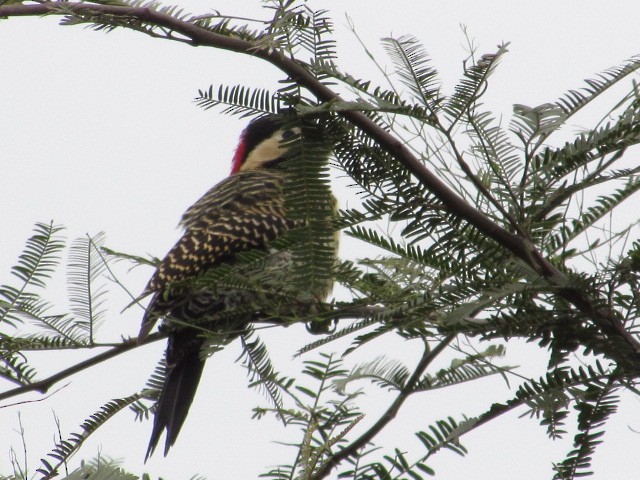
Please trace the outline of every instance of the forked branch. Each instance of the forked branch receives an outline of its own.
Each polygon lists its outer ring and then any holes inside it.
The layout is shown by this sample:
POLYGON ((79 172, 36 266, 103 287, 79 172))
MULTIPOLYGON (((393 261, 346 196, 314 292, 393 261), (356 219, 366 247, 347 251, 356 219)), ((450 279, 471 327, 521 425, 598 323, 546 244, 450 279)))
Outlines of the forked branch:
POLYGON ((450 334, 444 338, 431 350, 425 342, 425 349, 422 356, 412 374, 407 380, 405 384, 392 403, 376 422, 364 433, 350 444, 330 457, 319 469, 314 475, 311 480, 320 480, 327 477, 331 470, 341 462, 350 457, 357 455, 359 450, 364 447, 376 437, 396 416, 404 403, 414 390, 417 383, 428 367, 433 361, 455 338, 457 334, 450 334))

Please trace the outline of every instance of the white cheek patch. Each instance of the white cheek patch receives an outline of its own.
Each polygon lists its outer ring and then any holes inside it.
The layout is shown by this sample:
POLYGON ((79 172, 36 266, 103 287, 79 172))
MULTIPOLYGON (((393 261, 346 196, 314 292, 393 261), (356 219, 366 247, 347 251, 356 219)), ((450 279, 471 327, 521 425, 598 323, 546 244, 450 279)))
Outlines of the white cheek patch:
MULTIPOLYGON (((241 171, 261 168, 264 164, 281 157, 288 149, 283 147, 282 140, 284 131, 280 130, 270 138, 266 139, 256 146, 249 154, 240 169, 241 171)), ((294 133, 299 134, 299 129, 293 129, 294 133)))
POLYGON ((265 163, 278 158, 285 152, 285 149, 281 147, 279 136, 274 138, 270 138, 262 142, 252 150, 241 167, 241 170, 247 170, 259 168, 265 163))

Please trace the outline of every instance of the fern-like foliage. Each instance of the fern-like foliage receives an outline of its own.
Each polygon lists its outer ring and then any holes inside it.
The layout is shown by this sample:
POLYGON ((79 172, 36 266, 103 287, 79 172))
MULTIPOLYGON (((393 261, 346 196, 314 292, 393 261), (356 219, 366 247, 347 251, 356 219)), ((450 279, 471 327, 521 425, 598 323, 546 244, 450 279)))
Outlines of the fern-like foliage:
POLYGON ((44 311, 48 307, 32 289, 44 286, 59 263, 61 250, 66 246, 60 234, 63 228, 52 223, 48 224, 39 223, 35 226, 33 235, 29 239, 16 265, 12 269, 12 273, 21 283, 17 286, 1 285, 0 290, 0 324, 4 323, 14 327, 23 321, 23 316, 44 311))
POLYGON ((325 132, 333 130, 330 121, 314 123, 295 121, 303 133, 293 144, 294 160, 285 164, 286 171, 291 179, 284 185, 285 203, 288 217, 297 220, 304 226, 290 232, 287 237, 294 242, 290 248, 294 266, 291 279, 292 284, 298 291, 319 292, 329 292, 334 276, 335 251, 337 244, 336 233, 334 228, 335 214, 335 200, 330 189, 327 159, 330 153, 323 138, 325 132))
POLYGON ((424 48, 415 37, 409 35, 398 38, 386 38, 382 40, 384 46, 396 66, 398 74, 402 82, 409 90, 415 99, 425 107, 431 114, 436 114, 443 99, 440 94, 440 83, 437 76, 437 72, 430 64, 430 60, 424 48))
POLYGON ((70 308, 77 318, 75 323, 86 331, 89 343, 93 343, 95 332, 104 321, 106 312, 103 306, 106 293, 104 286, 99 283, 105 271, 106 265, 106 258, 101 254, 101 249, 104 243, 105 235, 101 233, 92 238, 88 237, 78 239, 72 243, 69 249, 69 258, 67 270, 70 308))
POLYGON ((486 90, 488 78, 494 71, 500 59, 507 51, 508 44, 504 44, 499 46, 498 50, 493 54, 484 55, 480 59, 469 66, 465 66, 463 77, 456 86, 454 94, 449 97, 443 106, 443 110, 446 112, 449 122, 449 127, 450 131, 466 113, 475 106, 482 95, 486 90))
POLYGON ((140 421, 149 419, 159 397, 166 380, 168 369, 164 358, 157 363, 157 364, 147 381, 145 386, 139 394, 141 398, 131 403, 130 408, 135 414, 135 418, 140 421))
POLYGON ((410 373, 407 367, 401 362, 394 360, 390 360, 383 357, 378 357, 375 360, 359 365, 350 372, 349 375, 334 382, 339 392, 344 392, 348 384, 355 380, 368 379, 382 387, 400 390, 404 387, 407 379, 410 373))
POLYGON ((281 478, 284 474, 291 476, 286 478, 309 477, 330 457, 336 446, 343 444, 348 433, 363 417, 353 403, 359 393, 336 395, 332 382, 346 374, 341 361, 331 355, 321 354, 317 360, 306 360, 302 373, 306 381, 291 382, 287 397, 294 404, 279 411, 268 408, 256 409, 256 416, 260 417, 272 411, 278 416, 282 415, 287 424, 300 426, 302 434, 300 450, 293 465, 282 465, 267 472, 263 476, 267 478, 281 478))
POLYGON ((219 86, 217 93, 211 85, 207 90, 199 90, 198 95, 194 100, 195 104, 206 110, 219 106, 224 106, 222 113, 238 114, 242 117, 259 113, 276 113, 279 109, 276 97, 267 90, 259 89, 255 90, 237 85, 230 87, 219 86))
POLYGON ((282 395, 282 391, 288 389, 292 385, 292 380, 279 376, 268 356, 268 351, 265 345, 256 334, 255 329, 241 336, 242 344, 244 350, 240 360, 247 369, 251 385, 263 391, 271 401, 276 410, 282 410, 283 406, 282 395))
POLYGON ((439 421, 434 425, 429 426, 429 432, 423 431, 417 433, 419 440, 427 447, 428 451, 425 459, 443 448, 448 449, 463 456, 468 452, 459 442, 457 438, 470 429, 468 427, 474 423, 474 419, 466 419, 458 424, 452 417, 439 421))
POLYGON ((33 235, 29 238, 23 251, 11 272, 19 281, 18 286, 4 285, 0 286, 0 377, 20 385, 30 383, 35 376, 36 372, 22 351, 33 346, 32 342, 17 339, 9 333, 26 322, 30 323, 41 319, 47 322, 58 323, 62 317, 46 314, 53 306, 40 295, 58 264, 65 243, 61 235, 62 227, 52 224, 39 223, 35 225, 33 235))
MULTIPOLYGON (((412 392, 421 392, 458 384, 463 382, 472 381, 489 375, 502 374, 510 370, 510 367, 498 367, 492 364, 489 360, 491 356, 504 353, 500 347, 492 347, 483 354, 478 354, 462 359, 454 360, 448 368, 440 369, 434 374, 427 374, 418 380, 412 388, 412 392)), ((406 388, 410 372, 406 365, 396 360, 390 360, 383 357, 379 357, 372 361, 358 365, 346 376, 334 382, 339 392, 344 392, 348 384, 358 380, 367 379, 383 388, 400 391, 406 388)))
POLYGON ((561 109, 567 118, 573 115, 579 110, 583 108, 605 91, 640 69, 640 58, 635 56, 620 65, 614 66, 598 74, 593 78, 584 80, 587 86, 582 88, 581 91, 571 90, 568 92, 555 103, 561 109))
POLYGON ((582 394, 582 398, 575 407, 578 412, 578 432, 574 440, 574 449, 570 451, 566 459, 553 467, 556 472, 554 479, 561 480, 571 480, 594 473, 590 469, 593 455, 597 446, 602 443, 602 438, 604 434, 603 428, 610 416, 616 413, 619 400, 618 391, 620 387, 611 382, 593 382, 588 383, 582 394))
POLYGON ((631 177, 623 187, 615 190, 606 195, 600 196, 594 201, 594 205, 584 209, 579 218, 570 222, 568 221, 560 227, 558 232, 550 235, 549 240, 551 249, 555 249, 566 248, 566 245, 594 227, 598 221, 602 220, 624 201, 629 198, 640 190, 640 180, 636 177, 631 177))

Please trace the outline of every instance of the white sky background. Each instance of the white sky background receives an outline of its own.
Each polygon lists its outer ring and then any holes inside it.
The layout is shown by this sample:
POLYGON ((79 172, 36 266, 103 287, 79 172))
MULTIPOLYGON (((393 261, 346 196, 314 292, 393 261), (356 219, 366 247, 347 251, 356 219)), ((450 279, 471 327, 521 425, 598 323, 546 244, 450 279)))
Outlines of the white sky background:
MULTIPOLYGON (((78 27, 59 27, 55 18, 0 19, 0 206, 0 284, 13 282, 9 272, 36 222, 53 220, 66 226, 68 239, 105 230, 109 247, 134 254, 163 256, 179 236, 176 225, 183 211, 211 186, 226 176, 238 135, 245 123, 212 110, 205 112, 191 103, 199 88, 222 84, 259 86, 275 90, 282 75, 266 63, 240 55, 149 38, 139 33, 119 30, 107 35, 78 27)), ((490 83, 485 105, 509 118, 513 102, 533 106, 558 99, 567 89, 581 87, 583 79, 639 53, 638 28, 640 4, 635 1, 602 2, 586 1, 385 2, 371 1, 311 2, 312 7, 331 9, 336 24, 340 65, 357 78, 376 77, 376 72, 346 26, 345 11, 351 16, 361 37, 384 64, 390 65, 379 44, 379 37, 412 33, 423 42, 441 73, 445 91, 450 92, 461 74, 465 40, 459 24, 465 24, 483 53, 493 53, 498 42, 511 41, 511 46, 490 83)), ((260 393, 247 390, 245 371, 234 361, 241 349, 234 346, 210 359, 188 419, 175 446, 165 460, 159 451, 145 467, 141 466, 152 423, 133 423, 130 413, 121 413, 85 445, 77 459, 103 454, 122 459, 127 470, 178 479, 199 473, 210 478, 256 478, 267 466, 293 461, 292 452, 272 442, 287 438, 275 420, 250 421, 252 406, 268 403, 260 393)), ((17 412, 21 412, 32 474, 51 447, 56 431, 52 410, 59 416, 64 436, 77 431, 83 420, 109 399, 137 392, 161 357, 164 346, 158 343, 69 378, 70 384, 47 401, 0 409, 0 474, 10 474, 9 446, 21 451, 17 412)), ((511 413, 462 439, 470 453, 464 460, 448 452, 439 453, 430 464, 441 479, 474 478, 478 479, 551 478, 551 461, 561 461, 570 448, 572 435, 557 443, 547 440, 544 427, 511 413)), ((386 437, 387 445, 420 453, 412 433, 447 415, 478 414, 512 394, 499 379, 489 379, 431 394, 412 397, 386 437)), ((631 478, 638 474, 635 459, 624 453, 640 449, 640 436, 627 427, 640 430, 638 399, 627 396, 594 460, 598 479, 631 478)), ((116 293, 109 297, 106 335, 136 335, 141 311, 132 309, 120 315, 127 298, 116 293)), ((276 329, 266 336, 276 365, 287 365, 296 349, 310 340, 301 328, 276 329)), ((211 8, 241 16, 262 15, 255 2, 182 0, 185 11, 206 14, 211 8)), ((152 271, 139 269, 120 276, 133 293, 141 292, 152 271)), ((506 364, 524 364, 536 347, 515 346, 506 364)), ((365 359, 384 353, 394 358, 407 348, 399 342, 381 353, 379 344, 362 354, 365 359)), ((42 376, 70 364, 77 356, 60 354, 60 364, 43 366, 42 376)), ((384 409, 392 397, 372 389, 374 409, 384 409)), ((544 364, 535 363, 520 373, 537 376, 544 373, 544 364)), ((63 276, 58 290, 49 293, 63 305, 65 297, 63 276)), ((342 253, 347 256, 357 256, 346 244, 342 253)), ((609 96, 599 106, 612 105, 615 97, 609 96)), ((352 192, 339 191, 342 201, 352 192)), ((34 394, 14 401, 40 398, 34 394)))

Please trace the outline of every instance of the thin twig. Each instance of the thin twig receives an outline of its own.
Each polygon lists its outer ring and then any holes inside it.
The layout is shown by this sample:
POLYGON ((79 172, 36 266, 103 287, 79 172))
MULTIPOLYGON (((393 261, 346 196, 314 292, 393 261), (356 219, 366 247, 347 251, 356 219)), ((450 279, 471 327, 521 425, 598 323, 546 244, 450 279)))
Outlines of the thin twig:
POLYGON ((42 397, 36 399, 30 400, 26 400, 13 403, 7 404, 0 406, 0 409, 5 408, 10 408, 19 405, 32 403, 36 403, 44 401, 50 398, 54 395, 68 386, 71 383, 69 382, 58 388, 52 392, 42 397))

